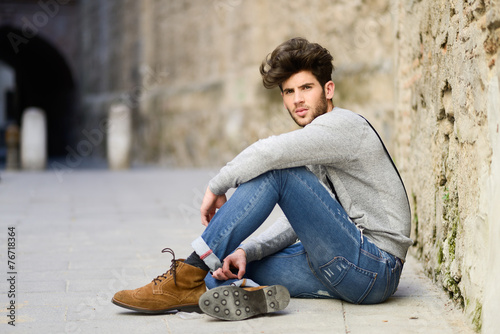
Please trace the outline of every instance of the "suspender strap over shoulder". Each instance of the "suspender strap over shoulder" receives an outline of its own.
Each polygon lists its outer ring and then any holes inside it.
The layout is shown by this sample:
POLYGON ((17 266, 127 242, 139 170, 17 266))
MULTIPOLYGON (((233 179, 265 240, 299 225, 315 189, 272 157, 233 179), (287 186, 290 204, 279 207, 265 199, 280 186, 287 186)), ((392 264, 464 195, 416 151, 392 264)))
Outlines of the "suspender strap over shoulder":
POLYGON ((408 203, 409 208, 410 206, 410 204, 408 196, 404 183, 400 174, 395 164, 379 134, 367 119, 361 115, 358 115, 362 118, 366 121, 366 122, 371 128, 377 136, 388 157, 392 164, 402 184, 408 203))

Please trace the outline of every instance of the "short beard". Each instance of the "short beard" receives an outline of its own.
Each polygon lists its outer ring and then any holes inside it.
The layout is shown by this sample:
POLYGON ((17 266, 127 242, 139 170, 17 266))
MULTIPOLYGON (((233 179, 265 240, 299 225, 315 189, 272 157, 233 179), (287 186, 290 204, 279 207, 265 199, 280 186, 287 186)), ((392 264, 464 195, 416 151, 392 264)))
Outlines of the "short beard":
POLYGON ((328 103, 326 97, 325 91, 323 89, 320 101, 315 109, 315 111, 314 118, 315 118, 328 112, 328 103))

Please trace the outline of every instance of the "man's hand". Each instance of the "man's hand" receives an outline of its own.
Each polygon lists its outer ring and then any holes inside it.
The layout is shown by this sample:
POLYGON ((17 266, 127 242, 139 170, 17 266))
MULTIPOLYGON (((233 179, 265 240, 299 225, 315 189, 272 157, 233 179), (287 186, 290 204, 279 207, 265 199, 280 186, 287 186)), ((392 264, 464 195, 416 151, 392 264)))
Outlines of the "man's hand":
POLYGON ((215 214, 217 209, 221 208, 224 203, 226 203, 227 199, 225 194, 221 195, 214 195, 208 186, 202 202, 200 210, 202 223, 204 226, 208 226, 209 223, 215 214))
POLYGON ((242 249, 237 249, 236 251, 225 258, 223 262, 223 267, 218 269, 213 273, 213 277, 219 280, 238 279, 242 279, 246 271, 246 264, 247 264, 245 251, 242 249), (235 268, 239 271, 237 275, 232 272, 230 268, 235 268))

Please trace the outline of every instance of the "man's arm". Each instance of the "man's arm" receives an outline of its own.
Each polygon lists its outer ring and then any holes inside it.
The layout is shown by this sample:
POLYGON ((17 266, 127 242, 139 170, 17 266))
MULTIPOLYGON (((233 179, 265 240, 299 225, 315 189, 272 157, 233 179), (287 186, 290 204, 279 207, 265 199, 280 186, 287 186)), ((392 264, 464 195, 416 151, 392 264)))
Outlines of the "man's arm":
POLYGON ((246 252, 247 263, 248 262, 259 260, 267 256, 275 253, 283 249, 297 241, 297 236, 284 214, 272 225, 259 235, 239 247, 246 252))
POLYGON ((241 279, 244 275, 246 271, 246 267, 247 263, 258 260, 275 253, 296 242, 297 236, 285 216, 283 215, 272 225, 261 234, 242 245, 234 252, 225 258, 223 262, 223 266, 213 273, 213 277, 220 280, 237 279, 241 279), (233 268, 238 270, 237 275, 232 272, 233 268))
POLYGON ((363 135, 364 121, 359 117, 346 117, 332 112, 319 117, 302 129, 260 140, 245 149, 222 169, 209 183, 209 187, 214 194, 224 194, 229 189, 237 186, 271 170, 289 168, 310 165, 324 165, 341 163, 351 159, 356 155, 358 146, 363 135))

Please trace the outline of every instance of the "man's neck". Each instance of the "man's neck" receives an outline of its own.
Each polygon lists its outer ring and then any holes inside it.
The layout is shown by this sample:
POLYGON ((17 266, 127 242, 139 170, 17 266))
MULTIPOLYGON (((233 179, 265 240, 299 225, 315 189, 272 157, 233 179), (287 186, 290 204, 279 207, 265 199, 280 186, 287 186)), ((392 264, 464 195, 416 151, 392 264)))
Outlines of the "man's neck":
POLYGON ((327 104, 329 112, 332 111, 335 107, 332 101, 333 100, 328 100, 327 104))

